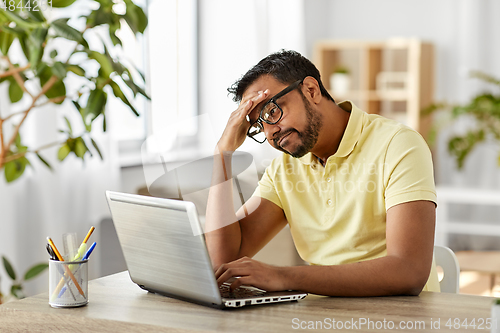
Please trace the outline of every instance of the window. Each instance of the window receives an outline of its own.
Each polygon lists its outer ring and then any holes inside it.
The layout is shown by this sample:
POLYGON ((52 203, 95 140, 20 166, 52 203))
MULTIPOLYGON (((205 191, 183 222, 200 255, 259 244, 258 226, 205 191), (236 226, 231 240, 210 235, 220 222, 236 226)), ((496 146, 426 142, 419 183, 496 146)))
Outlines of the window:
MULTIPOLYGON (((146 138, 154 134, 161 138, 162 144, 161 151, 181 138, 183 143, 195 141, 198 128, 196 121, 184 121, 181 126, 175 126, 175 122, 194 118, 198 113, 197 58, 197 0, 134 0, 136 4, 141 5, 147 13, 149 22, 145 37, 139 36, 138 40, 134 39, 133 33, 128 29, 120 29, 119 36, 123 42, 123 55, 132 62, 146 75, 147 85, 147 91, 151 98, 150 102, 140 96, 133 101, 141 117, 136 117, 131 113, 120 109, 119 102, 110 105, 114 116, 113 138, 118 141, 121 153, 138 153, 142 144, 146 138)), ((158 150, 154 145, 154 140, 149 140, 147 144, 147 150, 152 153, 158 150)), ((124 161, 130 160, 126 157, 124 161)))
MULTIPOLYGON (((151 96, 151 115, 148 135, 152 134, 161 139, 163 146, 161 150, 168 149, 168 144, 172 145, 180 138, 183 142, 195 140, 198 127, 195 118, 198 113, 197 60, 197 0, 149 0, 148 10, 149 14, 148 43, 150 88, 151 96), (182 121, 182 125, 176 126, 178 121, 182 121)), ((156 147, 148 143, 148 151, 157 151, 156 147)))

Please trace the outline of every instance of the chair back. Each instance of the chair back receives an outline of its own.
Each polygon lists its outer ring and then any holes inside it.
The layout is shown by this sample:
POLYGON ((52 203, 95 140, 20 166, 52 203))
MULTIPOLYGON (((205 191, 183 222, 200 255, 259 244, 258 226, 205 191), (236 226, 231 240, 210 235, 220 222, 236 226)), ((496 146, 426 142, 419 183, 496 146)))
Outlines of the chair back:
POLYGON ((441 267, 443 271, 444 275, 440 282, 440 286, 441 292, 452 293, 459 293, 459 284, 460 268, 459 263, 455 254, 450 248, 436 245, 434 248, 434 255, 436 266, 441 267))

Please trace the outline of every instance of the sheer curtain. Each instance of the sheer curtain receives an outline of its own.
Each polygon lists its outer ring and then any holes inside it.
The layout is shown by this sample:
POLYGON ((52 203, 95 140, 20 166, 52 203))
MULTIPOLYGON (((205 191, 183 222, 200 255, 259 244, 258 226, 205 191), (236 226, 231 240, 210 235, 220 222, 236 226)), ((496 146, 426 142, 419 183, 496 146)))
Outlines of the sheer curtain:
MULTIPOLYGON (((32 164, 19 179, 12 183, 6 184, 2 168, 0 176, 0 255, 6 256, 13 265, 19 280, 23 277, 26 270, 34 264, 47 261, 46 237, 50 236, 61 251, 63 248, 62 233, 77 232, 78 239, 82 240, 93 224, 97 229, 90 241, 97 241, 99 236, 98 224, 102 217, 109 215, 104 190, 119 190, 120 167, 118 163, 118 143, 112 140, 114 114, 108 116, 108 133, 101 133, 102 125, 98 119, 94 122, 92 134, 104 157, 104 162, 95 154, 91 157, 87 156, 85 162, 71 154, 61 163, 57 159, 58 146, 39 152, 54 167, 52 172, 47 168, 32 154, 27 156, 32 164)), ((66 128, 63 115, 72 120, 75 136, 82 130, 77 125, 79 116, 70 100, 60 105, 46 105, 32 110, 23 125, 20 133, 24 144, 33 149, 62 139, 57 130, 66 128)), ((12 112, 23 110, 22 105, 25 100, 13 105, 9 105, 7 87, 3 84, 0 88, 0 111, 4 117, 12 112)), ((46 291, 48 283, 48 270, 44 274, 24 284, 24 290, 27 295, 46 291)), ((89 266, 90 279, 99 276, 99 246, 97 246, 89 266)), ((7 295, 10 291, 11 282, 0 263, 1 291, 7 295)), ((22 51, 18 45, 13 44, 8 55, 17 62, 21 57, 22 51)), ((68 93, 78 86, 72 77, 68 76, 65 80, 68 93)), ((111 110, 114 101, 109 101, 106 112, 115 111, 111 110)), ((59 50, 66 50, 65 46, 56 41, 59 50)), ((36 87, 27 86, 33 92, 37 92, 36 87)), ((114 99, 113 94, 108 94, 108 100, 114 99)), ((88 36, 89 41, 96 37, 88 36)))
MULTIPOLYGON (((244 0, 240 1, 222 0, 207 0, 199 2, 199 54, 200 114, 207 114, 209 120, 199 124, 199 143, 201 150, 208 155, 212 153, 216 143, 224 129, 230 114, 238 106, 226 95, 227 88, 266 55, 281 49, 292 49, 306 55, 305 33, 304 0, 244 0)), ((240 149, 253 155, 259 169, 265 168, 278 153, 275 149, 266 144, 260 145, 247 140, 240 149)))

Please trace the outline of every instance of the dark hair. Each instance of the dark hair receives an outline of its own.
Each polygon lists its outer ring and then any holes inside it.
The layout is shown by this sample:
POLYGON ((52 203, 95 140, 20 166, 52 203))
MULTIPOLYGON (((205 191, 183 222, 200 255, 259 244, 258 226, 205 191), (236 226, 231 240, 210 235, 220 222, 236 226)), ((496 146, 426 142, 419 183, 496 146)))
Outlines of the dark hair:
POLYGON ((304 78, 310 76, 316 79, 319 85, 322 96, 330 100, 334 101, 324 86, 321 80, 319 71, 312 62, 296 51, 288 50, 282 50, 269 55, 262 60, 228 88, 228 92, 233 95, 233 101, 237 102, 241 101, 243 93, 253 82, 263 75, 270 75, 283 84, 291 84, 296 81, 304 78))

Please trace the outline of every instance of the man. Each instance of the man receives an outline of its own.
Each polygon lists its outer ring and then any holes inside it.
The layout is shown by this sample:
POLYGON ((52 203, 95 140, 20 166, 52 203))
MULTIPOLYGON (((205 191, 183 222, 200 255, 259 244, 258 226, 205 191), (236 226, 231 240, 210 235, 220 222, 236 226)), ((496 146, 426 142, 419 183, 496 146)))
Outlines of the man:
POLYGON ((229 89, 241 104, 232 114, 216 147, 217 157, 214 169, 214 185, 210 190, 207 212, 207 228, 206 241, 219 283, 237 276, 231 287, 250 285, 270 291, 294 289, 322 295, 343 296, 418 295, 422 289, 438 291, 437 277, 432 263, 436 204, 431 155, 425 142, 419 134, 405 126, 377 115, 366 114, 350 102, 336 104, 323 86, 318 70, 311 62, 296 52, 283 50, 264 58, 229 89), (231 173, 231 154, 245 141, 246 135, 262 143, 265 139, 284 154, 273 161, 264 174, 255 193, 235 215, 232 204, 232 185, 227 175, 231 173), (290 226, 294 242, 301 257, 312 265, 291 267, 275 267, 250 259, 286 225, 290 226))

